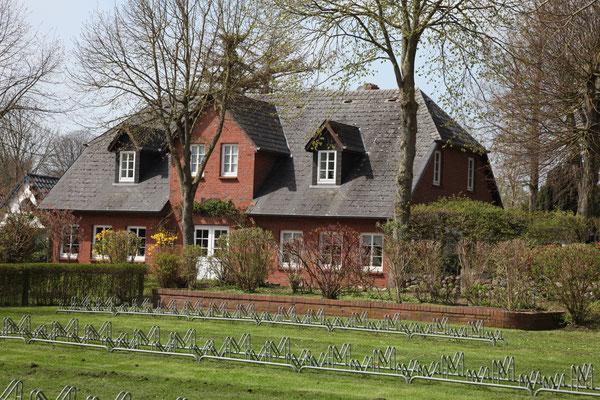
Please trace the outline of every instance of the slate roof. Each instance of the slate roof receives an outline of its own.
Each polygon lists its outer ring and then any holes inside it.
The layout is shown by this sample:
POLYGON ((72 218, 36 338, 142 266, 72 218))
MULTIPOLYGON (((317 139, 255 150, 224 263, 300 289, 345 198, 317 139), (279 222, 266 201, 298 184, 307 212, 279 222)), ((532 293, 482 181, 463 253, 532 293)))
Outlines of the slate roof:
POLYGON ((39 207, 47 209, 68 209, 80 211, 144 212, 160 212, 169 201, 169 168, 167 156, 157 157, 157 162, 153 163, 150 169, 141 170, 140 183, 136 184, 115 183, 115 153, 108 152, 108 145, 113 140, 116 130, 112 129, 87 144, 88 146, 46 197, 39 207))
POLYGON ((257 151, 264 151, 278 154, 287 155, 290 153, 279 117, 276 106, 267 102, 243 96, 238 96, 232 103, 230 111, 235 120, 244 130, 257 147, 257 151))
POLYGON ((0 208, 2 208, 9 204, 13 197, 22 189, 24 185, 31 185, 31 190, 42 197, 47 195, 59 180, 60 178, 30 173, 27 173, 21 182, 16 185, 9 194, 0 198, 0 208))
MULTIPOLYGON (((390 218, 392 214, 396 190, 395 181, 401 138, 401 109, 399 90, 359 90, 341 93, 325 92, 315 92, 299 98, 296 105, 290 104, 278 108, 292 157, 279 159, 259 190, 248 212, 253 215, 273 215, 372 218, 390 218), (366 152, 340 186, 312 186, 312 153, 305 151, 305 143, 325 119, 360 128, 366 152)), ((418 127, 414 168, 413 192, 417 186, 436 147, 436 142, 443 141, 451 145, 463 146, 466 142, 480 145, 456 124, 448 124, 451 120, 431 99, 418 91, 418 127)), ((274 96, 262 98, 279 101, 274 96)))

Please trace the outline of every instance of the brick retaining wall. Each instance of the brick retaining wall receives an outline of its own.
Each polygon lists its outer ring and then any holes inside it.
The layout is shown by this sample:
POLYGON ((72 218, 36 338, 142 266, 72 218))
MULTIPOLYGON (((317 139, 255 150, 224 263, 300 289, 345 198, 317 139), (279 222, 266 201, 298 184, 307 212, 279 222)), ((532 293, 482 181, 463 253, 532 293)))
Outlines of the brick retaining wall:
POLYGON ((350 316, 352 312, 368 311, 370 319, 382 319, 385 314, 399 314, 401 319, 405 320, 424 321, 429 322, 434 318, 448 317, 453 324, 464 324, 472 320, 484 320, 487 327, 492 327, 529 330, 545 330, 559 328, 563 312, 535 312, 531 311, 513 312, 497 308, 460 306, 444 306, 420 304, 401 304, 377 302, 334 300, 316 298, 273 296, 263 295, 192 291, 169 289, 154 289, 153 294, 154 305, 160 299, 164 304, 176 298, 178 307, 182 308, 184 300, 188 300, 194 303, 199 300, 206 306, 210 302, 218 303, 228 302, 232 310, 238 303, 254 303, 256 312, 266 311, 272 313, 277 312, 278 307, 288 307, 295 305, 297 314, 305 314, 309 308, 315 310, 323 308, 326 316, 350 316))

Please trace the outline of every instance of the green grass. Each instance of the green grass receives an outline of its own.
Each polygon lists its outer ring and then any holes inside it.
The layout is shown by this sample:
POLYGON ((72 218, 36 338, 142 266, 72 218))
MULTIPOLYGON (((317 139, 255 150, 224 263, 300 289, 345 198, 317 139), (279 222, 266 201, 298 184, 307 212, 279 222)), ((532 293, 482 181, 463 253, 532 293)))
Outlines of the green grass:
MULTIPOLYGON (((156 355, 125 353, 109 354, 102 350, 41 343, 26 344, 16 340, 0 340, 0 392, 14 378, 25 381, 25 392, 41 388, 49 398, 54 398, 64 385, 77 386, 81 399, 93 394, 104 400, 113 399, 120 390, 130 391, 135 399, 174 399, 179 396, 195 399, 315 399, 458 399, 513 399, 527 397, 517 391, 471 387, 455 384, 419 382, 409 385, 400 379, 318 371, 311 371, 298 374, 283 368, 218 361, 203 361, 199 363, 187 359, 156 355)), ((568 371, 570 365, 588 362, 600 365, 600 332, 583 328, 541 332, 503 331, 510 345, 495 347, 485 343, 456 342, 451 340, 415 338, 410 340, 402 336, 356 332, 328 332, 324 329, 310 328, 259 326, 245 322, 188 321, 162 317, 93 315, 89 314, 55 314, 56 307, 0 308, 0 316, 18 320, 25 312, 32 315, 32 328, 55 319, 65 324, 71 317, 79 318, 80 331, 87 322, 98 328, 103 320, 112 320, 114 338, 121 331, 131 332, 135 327, 147 330, 153 325, 159 325, 165 341, 169 331, 185 332, 190 327, 196 328, 199 345, 211 337, 219 347, 225 337, 250 333, 256 351, 266 339, 278 340, 282 336, 290 337, 293 351, 299 354, 300 348, 309 348, 314 354, 326 350, 328 344, 353 343, 353 356, 360 359, 374 348, 397 347, 399 363, 414 358, 427 362, 439 360, 440 355, 464 351, 468 368, 477 368, 508 355, 515 355, 517 372, 526 372, 537 367, 545 374, 568 371)))

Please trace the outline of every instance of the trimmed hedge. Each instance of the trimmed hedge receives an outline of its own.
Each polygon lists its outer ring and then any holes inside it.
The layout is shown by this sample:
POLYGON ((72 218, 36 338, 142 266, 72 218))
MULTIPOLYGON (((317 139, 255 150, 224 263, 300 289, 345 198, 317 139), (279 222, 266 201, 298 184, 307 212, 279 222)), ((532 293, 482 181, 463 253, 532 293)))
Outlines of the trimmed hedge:
POLYGON ((68 302, 74 296, 81 298, 88 296, 105 298, 113 296, 119 301, 127 301, 135 297, 142 296, 144 285, 144 277, 148 270, 146 264, 67 264, 32 263, 28 264, 0 264, 0 305, 54 305, 64 302, 68 302))

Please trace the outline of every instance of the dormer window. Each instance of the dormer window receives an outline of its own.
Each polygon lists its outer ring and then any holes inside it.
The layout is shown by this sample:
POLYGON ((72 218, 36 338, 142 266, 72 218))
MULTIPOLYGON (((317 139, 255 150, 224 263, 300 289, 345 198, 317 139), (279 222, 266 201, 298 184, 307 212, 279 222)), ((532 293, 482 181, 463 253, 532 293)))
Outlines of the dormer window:
POLYGON ((205 144, 192 144, 191 147, 191 173, 194 178, 199 171, 200 167, 205 155, 205 144))
POLYGON ((135 182, 135 160, 136 152, 132 151, 120 151, 119 174, 119 182, 135 182))
POLYGON ((361 133, 358 127, 349 125, 334 121, 325 120, 305 146, 306 151, 313 153, 312 185, 331 185, 340 186, 348 179, 360 164, 362 160, 366 157, 366 153, 361 133))
POLYGON ((318 153, 318 175, 317 184, 336 184, 336 172, 337 150, 319 150, 318 153))

